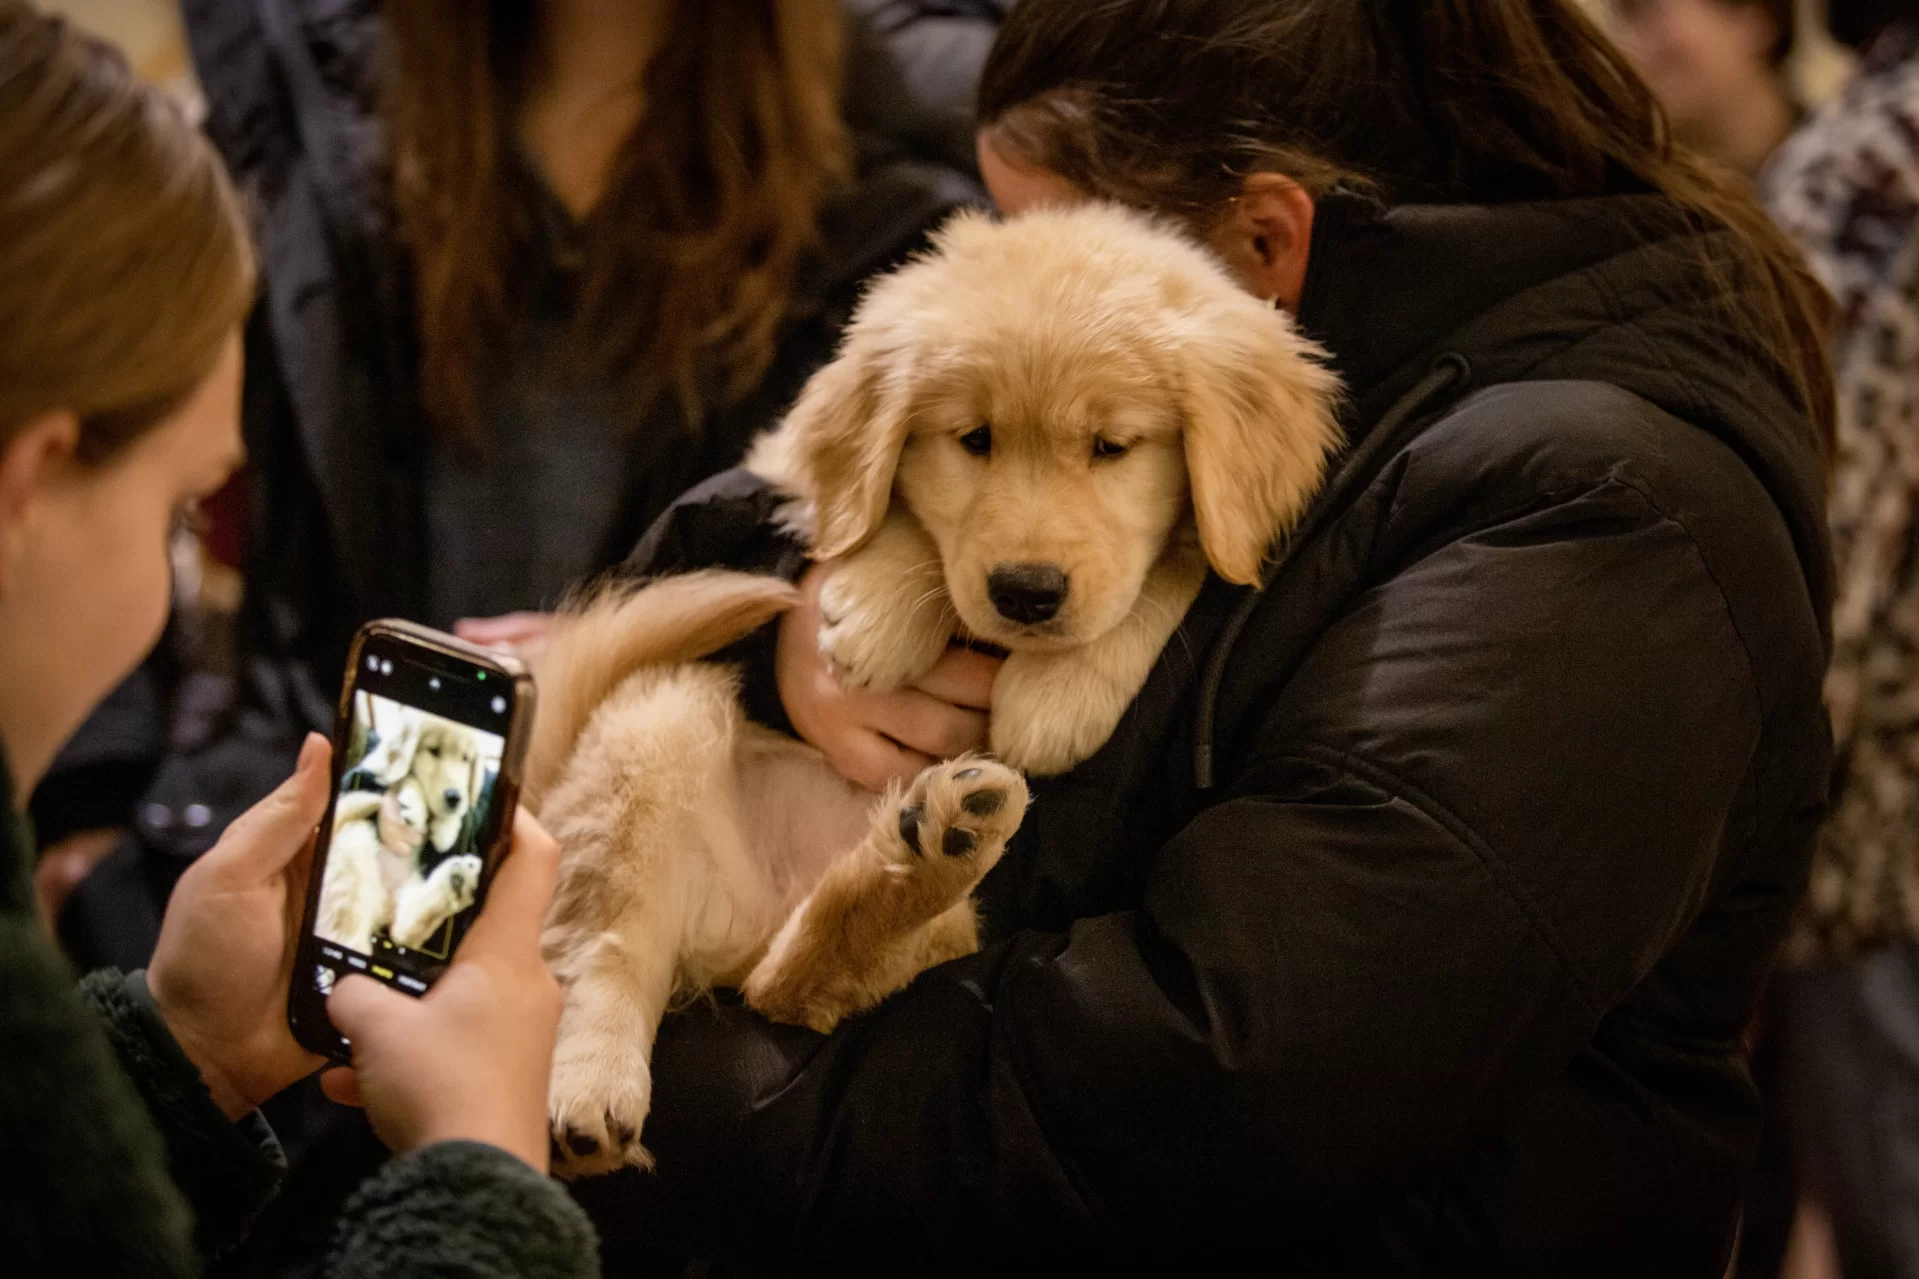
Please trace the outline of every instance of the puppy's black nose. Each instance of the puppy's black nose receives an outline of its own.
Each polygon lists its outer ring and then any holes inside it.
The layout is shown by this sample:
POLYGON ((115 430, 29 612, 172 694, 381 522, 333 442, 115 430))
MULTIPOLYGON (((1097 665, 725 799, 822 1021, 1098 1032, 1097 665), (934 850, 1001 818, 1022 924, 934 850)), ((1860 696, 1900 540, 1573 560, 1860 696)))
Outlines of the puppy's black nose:
POLYGON ((463 793, 458 788, 446 788, 443 793, 445 801, 449 807, 458 807, 463 800, 463 793))
POLYGON ((1068 576, 1055 565, 1042 563, 1015 563, 996 566, 988 575, 988 594, 999 613, 1011 621, 1024 624, 1043 622, 1053 617, 1064 602, 1068 589, 1068 576))

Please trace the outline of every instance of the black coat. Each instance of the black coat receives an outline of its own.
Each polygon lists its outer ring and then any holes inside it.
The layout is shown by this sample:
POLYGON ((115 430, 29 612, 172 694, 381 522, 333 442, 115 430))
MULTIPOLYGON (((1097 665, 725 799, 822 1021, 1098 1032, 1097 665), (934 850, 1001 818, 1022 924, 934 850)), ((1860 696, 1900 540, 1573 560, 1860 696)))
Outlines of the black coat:
MULTIPOLYGON (((63 941, 84 963, 138 966, 157 936, 158 906, 180 871, 238 814, 289 774, 304 732, 330 730, 348 643, 359 625, 377 616, 421 617, 425 609, 424 468, 429 428, 421 412, 410 264, 392 229, 380 187, 374 73, 380 21, 374 0, 186 0, 182 12, 208 106, 207 130, 256 208, 263 291, 247 326, 244 407, 249 510, 238 680, 216 680, 147 669, 80 733, 44 785, 34 812, 46 839, 88 826, 132 824, 134 834, 76 891, 61 921, 63 941)), ((770 369, 747 400, 708 414, 697 432, 636 431, 633 477, 601 559, 615 565, 662 510, 691 485, 736 463, 749 439, 778 418, 809 374, 828 357, 863 281, 921 247, 926 232, 956 208, 982 199, 971 170, 970 86, 993 30, 991 0, 957 4, 846 0, 849 40, 846 100, 858 176, 823 213, 823 242, 806 263, 770 369), (905 76, 929 61, 945 66, 949 79, 927 92, 905 76)))
MULTIPOLYGON (((1750 297, 1717 298, 1699 263, 1712 242, 1685 235, 1652 196, 1490 208, 1373 206, 1337 194, 1321 203, 1300 322, 1331 349, 1351 391, 1348 460, 1261 593, 1210 580, 1108 745, 1068 775, 1038 783, 1027 823, 981 889, 986 945, 827 1036, 770 1024, 728 1001, 670 1019, 657 1049, 649 1144, 659 1176, 620 1175, 579 1190, 602 1229, 781 1270, 795 1263, 909 1258, 902 1271, 1171 1255, 1190 1264, 1232 1247, 1283 1273, 1718 1276, 1761 1119, 1739 1040, 1804 876, 1829 770, 1830 738, 1819 700, 1830 589, 1819 454, 1786 376, 1727 324, 1750 297)), ((764 521, 770 498, 739 472, 687 497, 641 547, 641 572, 720 562, 792 571, 798 556, 764 521)))

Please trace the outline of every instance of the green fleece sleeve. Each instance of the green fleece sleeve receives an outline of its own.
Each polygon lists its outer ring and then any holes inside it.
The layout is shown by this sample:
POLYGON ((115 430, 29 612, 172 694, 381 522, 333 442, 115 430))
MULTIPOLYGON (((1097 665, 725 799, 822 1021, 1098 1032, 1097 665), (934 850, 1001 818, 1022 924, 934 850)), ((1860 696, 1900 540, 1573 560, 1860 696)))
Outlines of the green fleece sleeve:
POLYGON ((134 1086, 120 1067, 108 1036, 73 988, 73 973, 35 921, 22 882, 0 885, 0 1009, 0 1270, 11 1276, 187 1277, 201 1273, 189 1205, 168 1176, 166 1147, 134 1086))
POLYGON ((479 1142, 441 1142, 398 1157, 362 1186, 346 1206, 327 1273, 330 1279, 387 1279, 399 1276, 434 1276, 438 1279, 591 1279, 599 1274, 596 1236, 585 1215, 557 1183, 501 1149, 479 1142))
POLYGON ((165 1144, 168 1172, 194 1213, 196 1243, 203 1254, 216 1257, 240 1241, 248 1225, 276 1190, 287 1165, 277 1140, 257 1111, 236 1124, 228 1120, 167 1028, 148 994, 142 970, 124 976, 111 969, 90 974, 80 985, 81 998, 93 1008, 125 1070, 159 1128, 165 1144))

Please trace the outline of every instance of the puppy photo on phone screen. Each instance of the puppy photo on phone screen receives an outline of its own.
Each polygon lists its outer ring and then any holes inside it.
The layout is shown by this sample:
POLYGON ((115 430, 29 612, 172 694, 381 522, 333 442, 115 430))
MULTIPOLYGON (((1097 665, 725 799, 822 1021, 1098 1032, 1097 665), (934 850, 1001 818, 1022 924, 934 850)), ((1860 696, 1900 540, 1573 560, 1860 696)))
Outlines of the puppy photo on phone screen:
POLYGON ((355 695, 353 721, 315 927, 316 936, 368 956, 378 944, 445 957, 456 917, 474 905, 484 861, 475 845, 480 818, 500 767, 502 738, 361 690, 355 695))

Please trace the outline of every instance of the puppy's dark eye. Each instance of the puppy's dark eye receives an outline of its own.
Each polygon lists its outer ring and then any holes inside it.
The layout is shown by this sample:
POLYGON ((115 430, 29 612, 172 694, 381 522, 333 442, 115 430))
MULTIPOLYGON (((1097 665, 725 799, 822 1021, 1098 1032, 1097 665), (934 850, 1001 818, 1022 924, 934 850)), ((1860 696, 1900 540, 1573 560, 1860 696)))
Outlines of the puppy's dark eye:
POLYGON ((971 455, 982 457, 990 455, 992 444, 992 434, 990 426, 983 425, 968 433, 959 437, 959 445, 971 455))
POLYGON ((1129 445, 1100 436, 1095 436, 1092 452, 1095 459, 1107 459, 1116 458, 1125 454, 1129 449, 1129 445))

